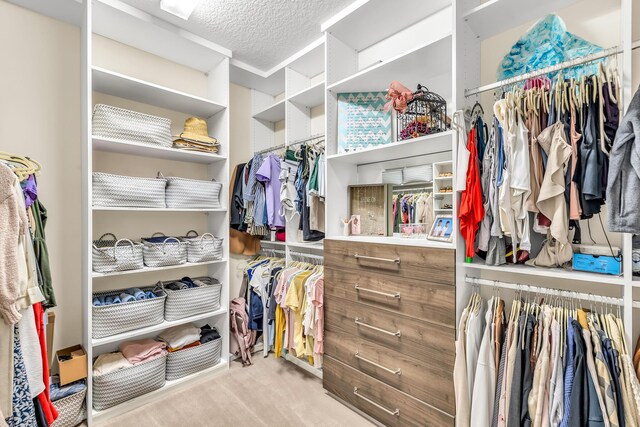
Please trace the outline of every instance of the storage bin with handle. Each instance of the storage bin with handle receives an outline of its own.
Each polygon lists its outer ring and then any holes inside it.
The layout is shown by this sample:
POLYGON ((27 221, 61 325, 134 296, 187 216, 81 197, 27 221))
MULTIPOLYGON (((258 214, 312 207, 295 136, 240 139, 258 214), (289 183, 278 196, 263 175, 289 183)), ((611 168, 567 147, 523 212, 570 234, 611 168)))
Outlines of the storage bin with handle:
POLYGON ((161 233, 155 233, 150 237, 146 238, 142 238, 144 264, 149 267, 158 267, 185 264, 187 261, 187 250, 188 242, 182 241, 176 237, 166 236, 161 233))
MULTIPOLYGON (((96 306, 92 304, 92 335, 93 339, 102 338, 137 329, 162 323, 164 320, 164 309, 166 294, 161 288, 147 287, 140 289, 145 292, 151 291, 157 296, 152 298, 116 304, 96 306)), ((106 292, 93 293, 93 298, 110 295, 117 295, 127 290, 124 289, 106 292)))
POLYGON ((221 208, 220 195, 222 184, 211 180, 200 180, 175 177, 166 177, 167 182, 166 191, 166 203, 168 208, 190 208, 217 209, 221 208))
POLYGON ((92 122, 92 135, 122 141, 128 141, 163 147, 171 147, 173 143, 173 139, 171 135, 171 119, 159 117, 104 104, 97 104, 94 108, 92 122))
POLYGON ((74 427, 76 426, 86 419, 86 404, 85 399, 87 390, 86 389, 52 402, 58 413, 58 418, 49 427, 74 427))
POLYGON ((93 377, 93 407, 97 410, 104 410, 150 392, 160 389, 165 385, 166 379, 166 354, 165 355, 113 372, 93 377))
POLYGON ((93 271, 101 273, 108 273, 118 271, 134 270, 143 268, 143 245, 140 243, 135 243, 128 239, 119 239, 112 233, 106 233, 93 242, 92 253, 92 267, 93 271), (105 237, 113 237, 106 241, 105 237))
POLYGON ((218 364, 221 360, 222 338, 219 338, 212 341, 193 347, 168 353, 167 358, 166 379, 169 381, 178 379, 212 367, 218 364))
POLYGON ((146 178, 117 175, 99 172, 94 172, 92 176, 92 206, 114 207, 165 208, 165 194, 166 180, 162 178, 146 178))
POLYGON ((210 233, 205 233, 201 236, 194 230, 190 230, 187 235, 180 238, 188 243, 187 250, 187 256, 188 262, 193 263, 212 261, 222 259, 223 251, 222 244, 224 239, 216 237, 210 233))
POLYGON ((203 283, 207 286, 202 286, 178 290, 171 290, 166 286, 178 281, 160 282, 160 285, 167 295, 165 303, 165 320, 172 321, 218 310, 221 304, 221 299, 222 285, 217 279, 209 277, 198 277, 192 279, 203 283))

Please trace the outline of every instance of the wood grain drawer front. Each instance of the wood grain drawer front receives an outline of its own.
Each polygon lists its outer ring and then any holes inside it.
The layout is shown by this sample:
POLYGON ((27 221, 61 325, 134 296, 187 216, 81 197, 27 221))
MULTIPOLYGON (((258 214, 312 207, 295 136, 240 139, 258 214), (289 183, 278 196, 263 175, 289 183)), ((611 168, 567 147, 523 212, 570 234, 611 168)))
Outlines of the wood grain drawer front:
POLYGON ((427 279, 432 282, 455 286, 455 250, 417 247, 332 240, 328 239, 324 242, 325 265, 332 268, 343 269, 351 269, 357 271, 377 271, 395 276, 418 279, 427 279))
POLYGON ((455 327, 455 287, 421 280, 410 279, 388 275, 375 271, 351 271, 341 270, 325 267, 325 294, 351 301, 357 302, 400 313, 410 317, 420 319, 447 326, 455 327))
POLYGON ((455 402, 453 382, 453 371, 428 360, 419 360, 409 356, 401 354, 367 340, 348 335, 330 332, 326 334, 324 344, 325 354, 410 395, 426 403, 450 414, 455 414, 455 402))
POLYGON ((324 357, 323 362, 323 380, 324 388, 338 397, 388 426, 422 426, 444 427, 454 425, 454 418, 449 415, 430 406, 388 385, 362 373, 330 357, 324 357))
POLYGON ((325 336, 332 332, 339 333, 345 332, 356 337, 368 340, 403 354, 443 366, 443 369, 453 369, 455 347, 454 328, 437 325, 371 307, 363 304, 332 297, 325 295, 324 305, 325 311, 325 336))

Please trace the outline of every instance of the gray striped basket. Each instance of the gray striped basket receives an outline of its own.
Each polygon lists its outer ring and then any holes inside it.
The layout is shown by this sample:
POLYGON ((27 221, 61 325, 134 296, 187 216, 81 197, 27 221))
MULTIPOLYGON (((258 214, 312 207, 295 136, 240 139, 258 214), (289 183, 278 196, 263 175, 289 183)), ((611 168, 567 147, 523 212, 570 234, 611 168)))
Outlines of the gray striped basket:
POLYGON ((171 135, 171 120, 167 118, 163 118, 125 109, 103 104, 97 104, 94 108, 92 123, 92 134, 96 136, 123 141, 128 141, 164 147, 172 147, 173 143, 173 139, 171 135))
POLYGON ((173 352, 167 354, 166 379, 169 381, 178 379, 190 375, 217 365, 221 361, 222 337, 198 346, 173 352))
POLYGON ((205 233, 200 237, 195 230, 190 230, 185 237, 180 238, 188 243, 187 250, 187 258, 188 262, 193 263, 212 261, 222 259, 223 253, 223 246, 222 248, 223 239, 214 236, 210 233, 205 233), (195 232, 195 236, 190 235, 195 232))
POLYGON ((166 369, 166 355, 152 359, 152 360, 140 363, 128 368, 126 368, 103 375, 93 377, 93 407, 97 410, 103 410, 125 402, 134 398, 159 389, 165 385, 166 369))
POLYGON ((141 243, 135 243, 128 239, 117 239, 115 235, 111 233, 106 233, 93 242, 92 255, 92 265, 93 271, 103 273, 140 269, 144 267, 143 260, 143 247, 141 243), (106 241, 107 235, 113 238, 106 241))
MULTIPOLYGON (((154 243, 142 238, 144 264, 149 267, 158 267, 185 264, 187 261, 187 250, 188 242, 182 241, 178 238, 165 236, 167 238, 161 243, 154 243)), ((153 237, 160 233, 155 233, 153 237)))
POLYGON ((192 208, 215 209, 221 208, 220 195, 222 184, 214 181, 189 179, 176 177, 166 177, 167 181, 166 192, 166 203, 168 208, 192 208))
POLYGON ((220 309, 221 301, 222 286, 217 279, 208 277, 193 278, 209 285, 175 291, 165 287, 172 282, 161 282, 162 287, 166 293, 165 309, 164 314, 165 320, 170 321, 177 320, 196 315, 214 311, 220 309))
POLYGON ((86 394, 86 388, 82 391, 71 395, 52 402, 58 413, 58 418, 49 427, 73 427, 79 424, 86 419, 86 404, 85 400, 86 394))
POLYGON ((162 178, 145 178, 116 175, 98 172, 94 172, 92 178, 93 182, 92 197, 93 206, 112 207, 131 207, 154 208, 165 208, 165 194, 166 180, 162 178))
MULTIPOLYGON (((162 323, 164 320, 164 309, 166 294, 162 293, 155 298, 103 306, 92 306, 92 337, 97 339, 118 334, 124 332, 162 323)), ((119 291, 93 293, 93 297, 112 295, 119 292, 119 291)), ((153 291, 158 295, 158 289, 151 287, 141 288, 142 291, 153 291)))

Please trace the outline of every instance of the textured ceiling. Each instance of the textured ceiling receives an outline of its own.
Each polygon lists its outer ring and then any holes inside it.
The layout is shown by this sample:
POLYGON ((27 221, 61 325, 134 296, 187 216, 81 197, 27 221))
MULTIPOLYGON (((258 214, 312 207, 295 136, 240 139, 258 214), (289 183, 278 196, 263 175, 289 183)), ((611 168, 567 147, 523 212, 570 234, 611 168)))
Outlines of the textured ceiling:
POLYGON ((265 71, 278 64, 321 36, 320 24, 353 2, 353 0, 202 0, 189 19, 185 21, 165 12, 160 9, 160 0, 124 0, 124 2, 183 28, 233 51, 234 58, 265 71))

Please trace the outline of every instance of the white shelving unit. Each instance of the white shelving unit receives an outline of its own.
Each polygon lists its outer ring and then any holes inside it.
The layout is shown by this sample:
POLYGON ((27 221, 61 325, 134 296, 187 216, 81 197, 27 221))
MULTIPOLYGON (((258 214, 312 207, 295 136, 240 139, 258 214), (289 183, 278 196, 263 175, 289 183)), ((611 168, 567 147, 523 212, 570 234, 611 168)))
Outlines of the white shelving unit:
MULTIPOLYGON (((224 184, 220 196, 224 206, 228 197, 229 167, 228 163, 229 143, 229 51, 181 30, 171 31, 172 25, 151 18, 143 12, 132 14, 100 2, 84 2, 82 30, 83 64, 83 118, 84 260, 83 264, 84 298, 84 344, 89 360, 89 370, 87 401, 89 426, 96 420, 115 416, 151 401, 178 387, 208 378, 215 373, 227 370, 229 357, 228 310, 229 293, 228 238, 228 218, 226 206, 219 209, 93 207, 91 201, 92 171, 112 172, 110 168, 124 168, 134 163, 136 170, 154 170, 160 162, 165 170, 182 170, 202 179, 214 179, 224 184), (117 350, 119 344, 126 340, 154 337, 167 328, 189 323, 201 326, 206 323, 217 328, 223 339, 222 359, 217 366, 181 379, 169 382, 161 389, 103 411, 92 410, 92 361, 99 354, 117 350), (99 339, 92 339, 92 292, 150 285, 149 275, 167 280, 193 274, 203 275, 203 271, 223 283, 220 307, 214 311, 175 321, 165 321, 159 324, 99 339), (142 235, 149 235, 170 223, 189 229, 196 228, 199 233, 209 232, 224 239, 223 259, 215 261, 101 274, 92 271, 91 248, 93 239, 107 231, 122 235, 134 228, 137 235, 123 235, 138 241, 142 235), (175 113, 174 117, 196 116, 207 120, 209 133, 217 138, 221 145, 217 154, 191 152, 93 136, 91 130, 91 117, 96 98, 104 99, 104 95, 114 105, 152 114, 159 108, 175 113), (94 65, 92 61, 92 39, 94 31, 128 45, 203 72, 207 81, 206 96, 197 96, 94 65), (160 34, 167 43, 149 43, 148 36, 160 34), (147 29, 146 38, 139 32, 141 28, 147 29), (132 100, 137 108, 129 108, 132 100), (112 25, 117 21, 123 25, 112 25)), ((174 122, 174 128, 181 127, 183 122, 174 122)))

